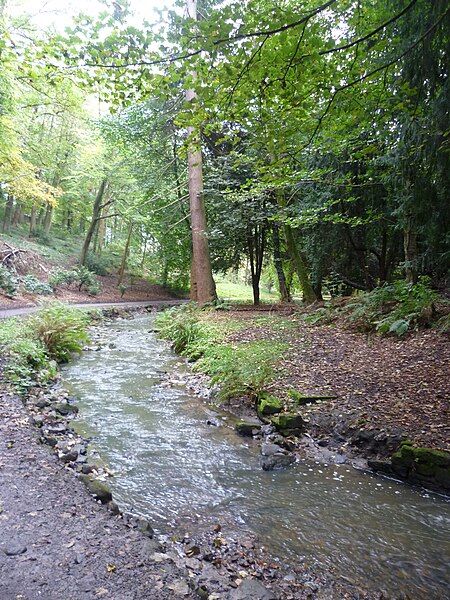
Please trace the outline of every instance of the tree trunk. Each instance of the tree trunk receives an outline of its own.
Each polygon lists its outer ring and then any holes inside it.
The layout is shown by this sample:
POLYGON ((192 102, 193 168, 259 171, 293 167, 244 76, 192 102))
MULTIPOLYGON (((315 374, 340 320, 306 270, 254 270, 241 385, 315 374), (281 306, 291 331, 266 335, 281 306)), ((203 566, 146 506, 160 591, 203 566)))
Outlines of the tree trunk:
POLYGON ((132 234, 133 227, 133 223, 129 223, 128 232, 126 242, 118 275, 118 287, 122 284, 124 276, 127 261, 129 250, 132 234))
POLYGON ((20 203, 16 200, 16 203, 12 218, 12 226, 16 226, 20 224, 22 219, 22 207, 20 203))
POLYGON ((294 268, 299 280, 303 295, 303 301, 308 304, 310 304, 316 301, 317 297, 311 284, 305 258, 298 248, 294 236, 293 231, 290 225, 286 224, 284 226, 284 230, 288 252, 291 258, 294 268))
POLYGON ((265 248, 266 226, 265 224, 258 224, 253 227, 249 227, 247 234, 247 245, 248 249, 251 275, 251 281, 253 293, 254 305, 259 305, 260 301, 260 282, 265 248))
POLYGON ((289 290, 287 284, 282 262, 281 247, 279 233, 279 227, 277 223, 274 223, 272 227, 273 241, 273 256, 275 269, 277 274, 280 299, 281 302, 291 302, 291 298, 289 290))
POLYGON ((2 228, 2 232, 4 233, 9 231, 11 227, 12 216, 13 212, 14 200, 12 195, 8 193, 7 197, 4 216, 2 228))
POLYGON ((404 243, 405 271, 407 283, 417 284, 418 275, 417 260, 418 255, 417 248, 417 235, 414 223, 413 217, 409 216, 408 219, 407 224, 404 230, 404 243))
POLYGON ((96 197, 94 203, 92 216, 86 236, 83 245, 80 257, 80 265, 85 266, 86 260, 90 245, 100 214, 102 208, 101 204, 104 194, 106 188, 107 182, 106 177, 101 183, 96 197))
MULTIPOLYGON (((192 239, 192 257, 194 278, 196 283, 195 297, 197 302, 202 305, 216 300, 217 296, 215 284, 212 273, 207 235, 207 229, 203 190, 202 156, 200 134, 198 127, 190 126, 188 130, 188 155, 189 193, 192 239)), ((187 15, 193 19, 197 19, 197 0, 186 0, 187 15)), ((186 94, 187 103, 195 102, 197 95, 193 89, 187 89, 186 94)), ((195 79, 196 73, 191 74, 195 79)))
POLYGON ((31 209, 30 220, 29 237, 31 238, 35 232, 36 230, 37 218, 37 214, 36 207, 33 205, 31 209))
POLYGON ((50 232, 52 222, 53 212, 53 206, 49 204, 47 204, 46 209, 43 226, 44 234, 46 236, 48 236, 50 232))

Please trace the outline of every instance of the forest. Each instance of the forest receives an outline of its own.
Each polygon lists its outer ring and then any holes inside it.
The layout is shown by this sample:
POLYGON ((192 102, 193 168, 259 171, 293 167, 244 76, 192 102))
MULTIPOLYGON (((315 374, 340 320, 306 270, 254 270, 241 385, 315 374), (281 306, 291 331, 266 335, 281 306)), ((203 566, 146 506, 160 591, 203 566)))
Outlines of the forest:
POLYGON ((448 0, 23 0, 0 0, 0 574, 0 600, 177 600, 442 600, 449 590, 450 394, 449 200, 450 10, 448 0))
POLYGON ((94 271, 111 268, 145 273, 156 282, 186 291, 204 303, 216 299, 213 274, 244 271, 257 305, 262 281, 275 285, 283 302, 297 294, 307 303, 359 290, 368 291, 399 278, 415 284, 423 276, 435 289, 445 288, 448 263, 448 43, 448 7, 446 1, 338 2, 303 2, 300 12, 296 2, 202 2, 160 13, 158 26, 130 24, 131 8, 127 2, 106 4, 97 16, 79 14, 63 33, 37 30, 26 17, 14 18, 3 8, 0 81, 1 97, 0 145, 1 215, 3 234, 20 225, 30 238, 50 243, 53 235, 83 238, 78 262, 94 271))

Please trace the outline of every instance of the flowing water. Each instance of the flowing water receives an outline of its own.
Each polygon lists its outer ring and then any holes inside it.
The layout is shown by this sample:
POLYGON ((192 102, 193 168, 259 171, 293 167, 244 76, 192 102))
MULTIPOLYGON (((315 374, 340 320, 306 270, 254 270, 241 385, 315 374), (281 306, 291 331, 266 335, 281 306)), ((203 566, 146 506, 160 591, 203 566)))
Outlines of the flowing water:
POLYGON ((214 427, 206 424, 211 410, 200 399, 189 394, 182 384, 170 384, 163 372, 176 372, 181 362, 152 332, 153 316, 140 316, 131 320, 117 321, 102 331, 107 345, 98 352, 86 352, 63 371, 66 386, 79 398, 82 431, 93 437, 96 450, 115 475, 110 482, 115 497, 121 506, 160 524, 161 531, 176 518, 189 513, 197 513, 214 522, 232 520, 243 530, 258 534, 259 541, 284 561, 317 563, 327 569, 373 589, 382 589, 394 594, 405 592, 413 598, 447 598, 450 581, 448 570, 450 551, 450 505, 446 498, 354 470, 344 465, 298 464, 284 471, 265 472, 259 467, 258 446, 253 441, 238 437, 228 426, 214 427))

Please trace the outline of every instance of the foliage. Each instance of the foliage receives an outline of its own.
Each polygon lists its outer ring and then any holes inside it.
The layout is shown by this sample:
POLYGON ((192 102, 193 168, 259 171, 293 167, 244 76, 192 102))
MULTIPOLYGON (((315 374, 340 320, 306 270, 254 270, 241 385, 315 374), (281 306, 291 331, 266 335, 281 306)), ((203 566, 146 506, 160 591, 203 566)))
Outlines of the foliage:
POLYGON ((72 353, 80 352, 89 339, 86 330, 89 320, 86 314, 82 311, 77 309, 71 308, 59 303, 55 303, 45 308, 41 309, 37 314, 29 318, 27 326, 32 335, 42 342, 49 357, 59 362, 67 362, 72 353))
POLYGON ((2 265, 0 265, 0 290, 8 297, 14 297, 17 291, 18 283, 18 279, 9 269, 2 265))
POLYGON ((246 326, 240 322, 228 320, 219 324, 208 319, 209 311, 200 311, 191 305, 170 309, 159 314, 156 321, 160 336, 171 341, 175 351, 197 362, 195 368, 211 377, 212 383, 217 383, 220 387, 220 398, 225 400, 233 397, 248 396, 255 398, 267 385, 275 374, 275 364, 286 349, 286 344, 265 340, 237 343, 227 342, 227 334, 246 326))
POLYGON ((6 360, 4 371, 6 379, 21 391, 38 382, 44 382, 56 377, 56 361, 67 361, 72 353, 81 351, 82 347, 88 340, 86 328, 89 320, 85 314, 78 310, 56 303, 42 309, 32 317, 25 319, 6 319, 0 323, 0 349, 6 360))
POLYGON ((104 255, 96 255, 92 253, 88 253, 86 258, 85 265, 88 270, 98 275, 103 276, 108 275, 109 270, 111 267, 111 262, 110 258, 104 255))
POLYGON ((24 287, 26 291, 36 294, 41 295, 49 295, 53 294, 53 287, 45 282, 41 281, 32 274, 27 275, 22 277, 21 282, 24 287))
POLYGON ((51 273, 49 280, 49 284, 55 289, 63 285, 69 286, 72 284, 76 284, 80 292, 84 288, 90 295, 96 295, 100 292, 101 287, 94 273, 84 266, 80 266, 72 270, 57 270, 51 273))

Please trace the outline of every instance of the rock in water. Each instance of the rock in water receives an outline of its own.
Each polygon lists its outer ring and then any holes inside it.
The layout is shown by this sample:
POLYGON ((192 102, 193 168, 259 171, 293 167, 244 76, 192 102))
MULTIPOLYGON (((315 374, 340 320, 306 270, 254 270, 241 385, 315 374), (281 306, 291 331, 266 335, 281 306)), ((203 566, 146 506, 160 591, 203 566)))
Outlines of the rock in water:
POLYGON ((98 500, 105 504, 112 500, 112 494, 110 490, 106 484, 90 477, 86 475, 81 475, 80 477, 81 481, 85 484, 89 492, 98 500))

